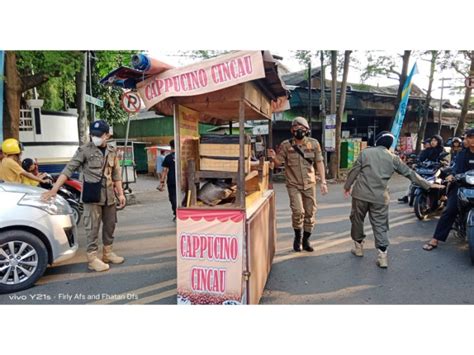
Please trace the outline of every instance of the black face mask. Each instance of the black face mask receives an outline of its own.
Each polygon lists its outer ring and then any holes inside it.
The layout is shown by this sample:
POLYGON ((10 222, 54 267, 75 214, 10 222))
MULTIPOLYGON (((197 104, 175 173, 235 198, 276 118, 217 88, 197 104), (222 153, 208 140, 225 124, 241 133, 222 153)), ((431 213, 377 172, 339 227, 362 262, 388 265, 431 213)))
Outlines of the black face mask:
POLYGON ((294 132, 293 133, 294 137, 299 140, 303 139, 306 135, 306 132, 301 129, 299 129, 294 132))

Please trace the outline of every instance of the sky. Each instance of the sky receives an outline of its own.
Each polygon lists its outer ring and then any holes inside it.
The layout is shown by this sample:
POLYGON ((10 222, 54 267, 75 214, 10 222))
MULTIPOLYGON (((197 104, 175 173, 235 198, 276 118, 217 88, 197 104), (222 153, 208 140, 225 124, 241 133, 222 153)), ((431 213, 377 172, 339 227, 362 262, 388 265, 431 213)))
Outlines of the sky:
MULTIPOLYGON (((444 86, 458 86, 463 85, 464 78, 452 69, 441 72, 435 72, 433 87, 432 97, 439 100, 441 96, 441 87, 442 85, 441 78, 450 78, 450 81, 445 81, 444 86)), ((175 66, 183 66, 200 60, 198 59, 192 59, 184 56, 178 52, 162 51, 164 52, 150 51, 150 55, 175 66)), ((414 76, 413 83, 425 91, 428 89, 430 66, 429 61, 416 59, 419 73, 414 76)), ((294 57, 294 51, 288 50, 269 50, 273 53, 283 57, 282 63, 291 71, 298 71, 306 68, 301 64, 294 57)), ((378 76, 380 77, 371 78, 364 82, 367 84, 383 86, 398 85, 398 81, 378 76)), ((451 89, 445 88, 443 94, 443 99, 449 99, 452 104, 456 104, 458 101, 463 99, 463 91, 460 93, 453 93, 451 89)), ((361 71, 351 66, 349 73, 348 82, 361 83, 360 79, 361 71)), ((365 52, 360 50, 354 50, 351 55, 360 62, 359 66, 362 67, 366 65, 367 61, 365 52)), ((382 55, 386 55, 397 56, 397 51, 378 51, 382 55)), ((320 61, 315 57, 312 61, 313 67, 320 67, 320 61)), ((409 65, 409 71, 416 60, 411 57, 409 65)), ((326 70, 326 78, 330 80, 330 71, 328 67, 326 70)), ((399 61, 399 70, 401 71, 402 58, 399 61)))

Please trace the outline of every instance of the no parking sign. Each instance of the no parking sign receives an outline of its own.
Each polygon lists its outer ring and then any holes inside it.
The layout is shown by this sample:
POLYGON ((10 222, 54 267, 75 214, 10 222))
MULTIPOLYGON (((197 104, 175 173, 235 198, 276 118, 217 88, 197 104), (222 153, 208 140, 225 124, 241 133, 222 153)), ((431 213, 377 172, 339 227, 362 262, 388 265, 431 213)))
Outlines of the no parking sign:
POLYGON ((131 113, 137 113, 140 111, 141 105, 141 100, 138 94, 134 92, 127 92, 122 95, 121 102, 121 106, 126 112, 131 113))

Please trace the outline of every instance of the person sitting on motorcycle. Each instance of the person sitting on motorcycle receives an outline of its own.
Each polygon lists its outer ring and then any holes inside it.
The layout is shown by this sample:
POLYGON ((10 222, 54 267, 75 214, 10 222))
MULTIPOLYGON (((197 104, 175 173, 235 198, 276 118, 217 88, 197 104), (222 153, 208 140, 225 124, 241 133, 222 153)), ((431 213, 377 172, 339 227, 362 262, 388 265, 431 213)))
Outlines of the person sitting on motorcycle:
POLYGON ((430 147, 422 151, 420 154, 418 161, 420 163, 427 161, 437 162, 441 161, 446 162, 446 159, 440 159, 440 155, 444 152, 445 152, 444 147, 444 141, 442 137, 438 135, 434 135, 430 140, 430 147))
MULTIPOLYGON (((37 166, 35 162, 33 159, 27 158, 23 160, 22 164, 22 168, 26 171, 36 176, 38 176, 38 171, 37 166)), ((35 186, 35 187, 39 185, 40 183, 39 181, 33 180, 29 178, 26 176, 22 176, 22 183, 26 185, 35 186)))
MULTIPOLYGON (((457 195, 458 187, 456 184, 452 184, 449 189, 447 204, 438 222, 432 239, 423 245, 423 250, 430 251, 438 247, 439 241, 445 242, 454 223, 458 212, 458 200, 457 195)), ((474 129, 471 129, 466 132, 466 140, 468 144, 468 149, 465 149, 459 152, 456 158, 456 161, 453 167, 452 174, 447 177, 447 181, 453 181, 456 174, 461 174, 474 169, 474 129)))
MULTIPOLYGON (((449 162, 446 161, 444 157, 439 157, 444 151, 445 153, 444 146, 444 142, 442 136, 436 135, 423 141, 424 146, 424 150, 420 154, 418 160, 418 164, 423 162, 428 161, 436 162, 441 161, 443 166, 449 165, 449 162)), ((408 203, 409 201, 410 188, 409 186, 407 193, 402 197, 398 199, 398 202, 403 203, 408 203)))
POLYGON ((459 152, 463 150, 464 147, 462 139, 458 137, 454 137, 452 140, 451 145, 451 153, 450 151, 451 158, 451 162, 454 162, 459 152))
POLYGON ((7 182, 18 183, 22 183, 22 177, 26 177, 34 181, 41 182, 46 182, 45 174, 41 174, 37 176, 29 172, 24 170, 20 164, 21 160, 22 146, 16 139, 11 138, 5 140, 2 144, 2 151, 5 156, 2 160, 0 166, 0 180, 3 180, 7 182))

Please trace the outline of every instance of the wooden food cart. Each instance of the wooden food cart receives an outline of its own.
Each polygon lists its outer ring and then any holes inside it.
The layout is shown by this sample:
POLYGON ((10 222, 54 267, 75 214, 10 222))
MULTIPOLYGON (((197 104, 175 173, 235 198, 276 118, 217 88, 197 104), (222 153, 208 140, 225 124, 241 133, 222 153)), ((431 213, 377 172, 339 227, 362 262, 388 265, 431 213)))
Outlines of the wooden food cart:
POLYGON ((177 282, 178 304, 259 304, 274 257, 276 241, 275 194, 271 186, 269 162, 264 159, 252 163, 250 142, 244 131, 245 122, 252 120, 267 121, 270 133, 272 113, 288 107, 287 92, 278 74, 277 63, 268 51, 237 51, 181 68, 171 69, 137 83, 137 89, 147 108, 163 114, 173 114, 175 129, 177 200, 177 282), (232 133, 232 125, 239 125, 239 136, 199 136, 199 122, 219 125, 228 124, 232 133), (217 197, 203 197, 208 189, 218 191, 217 197))

